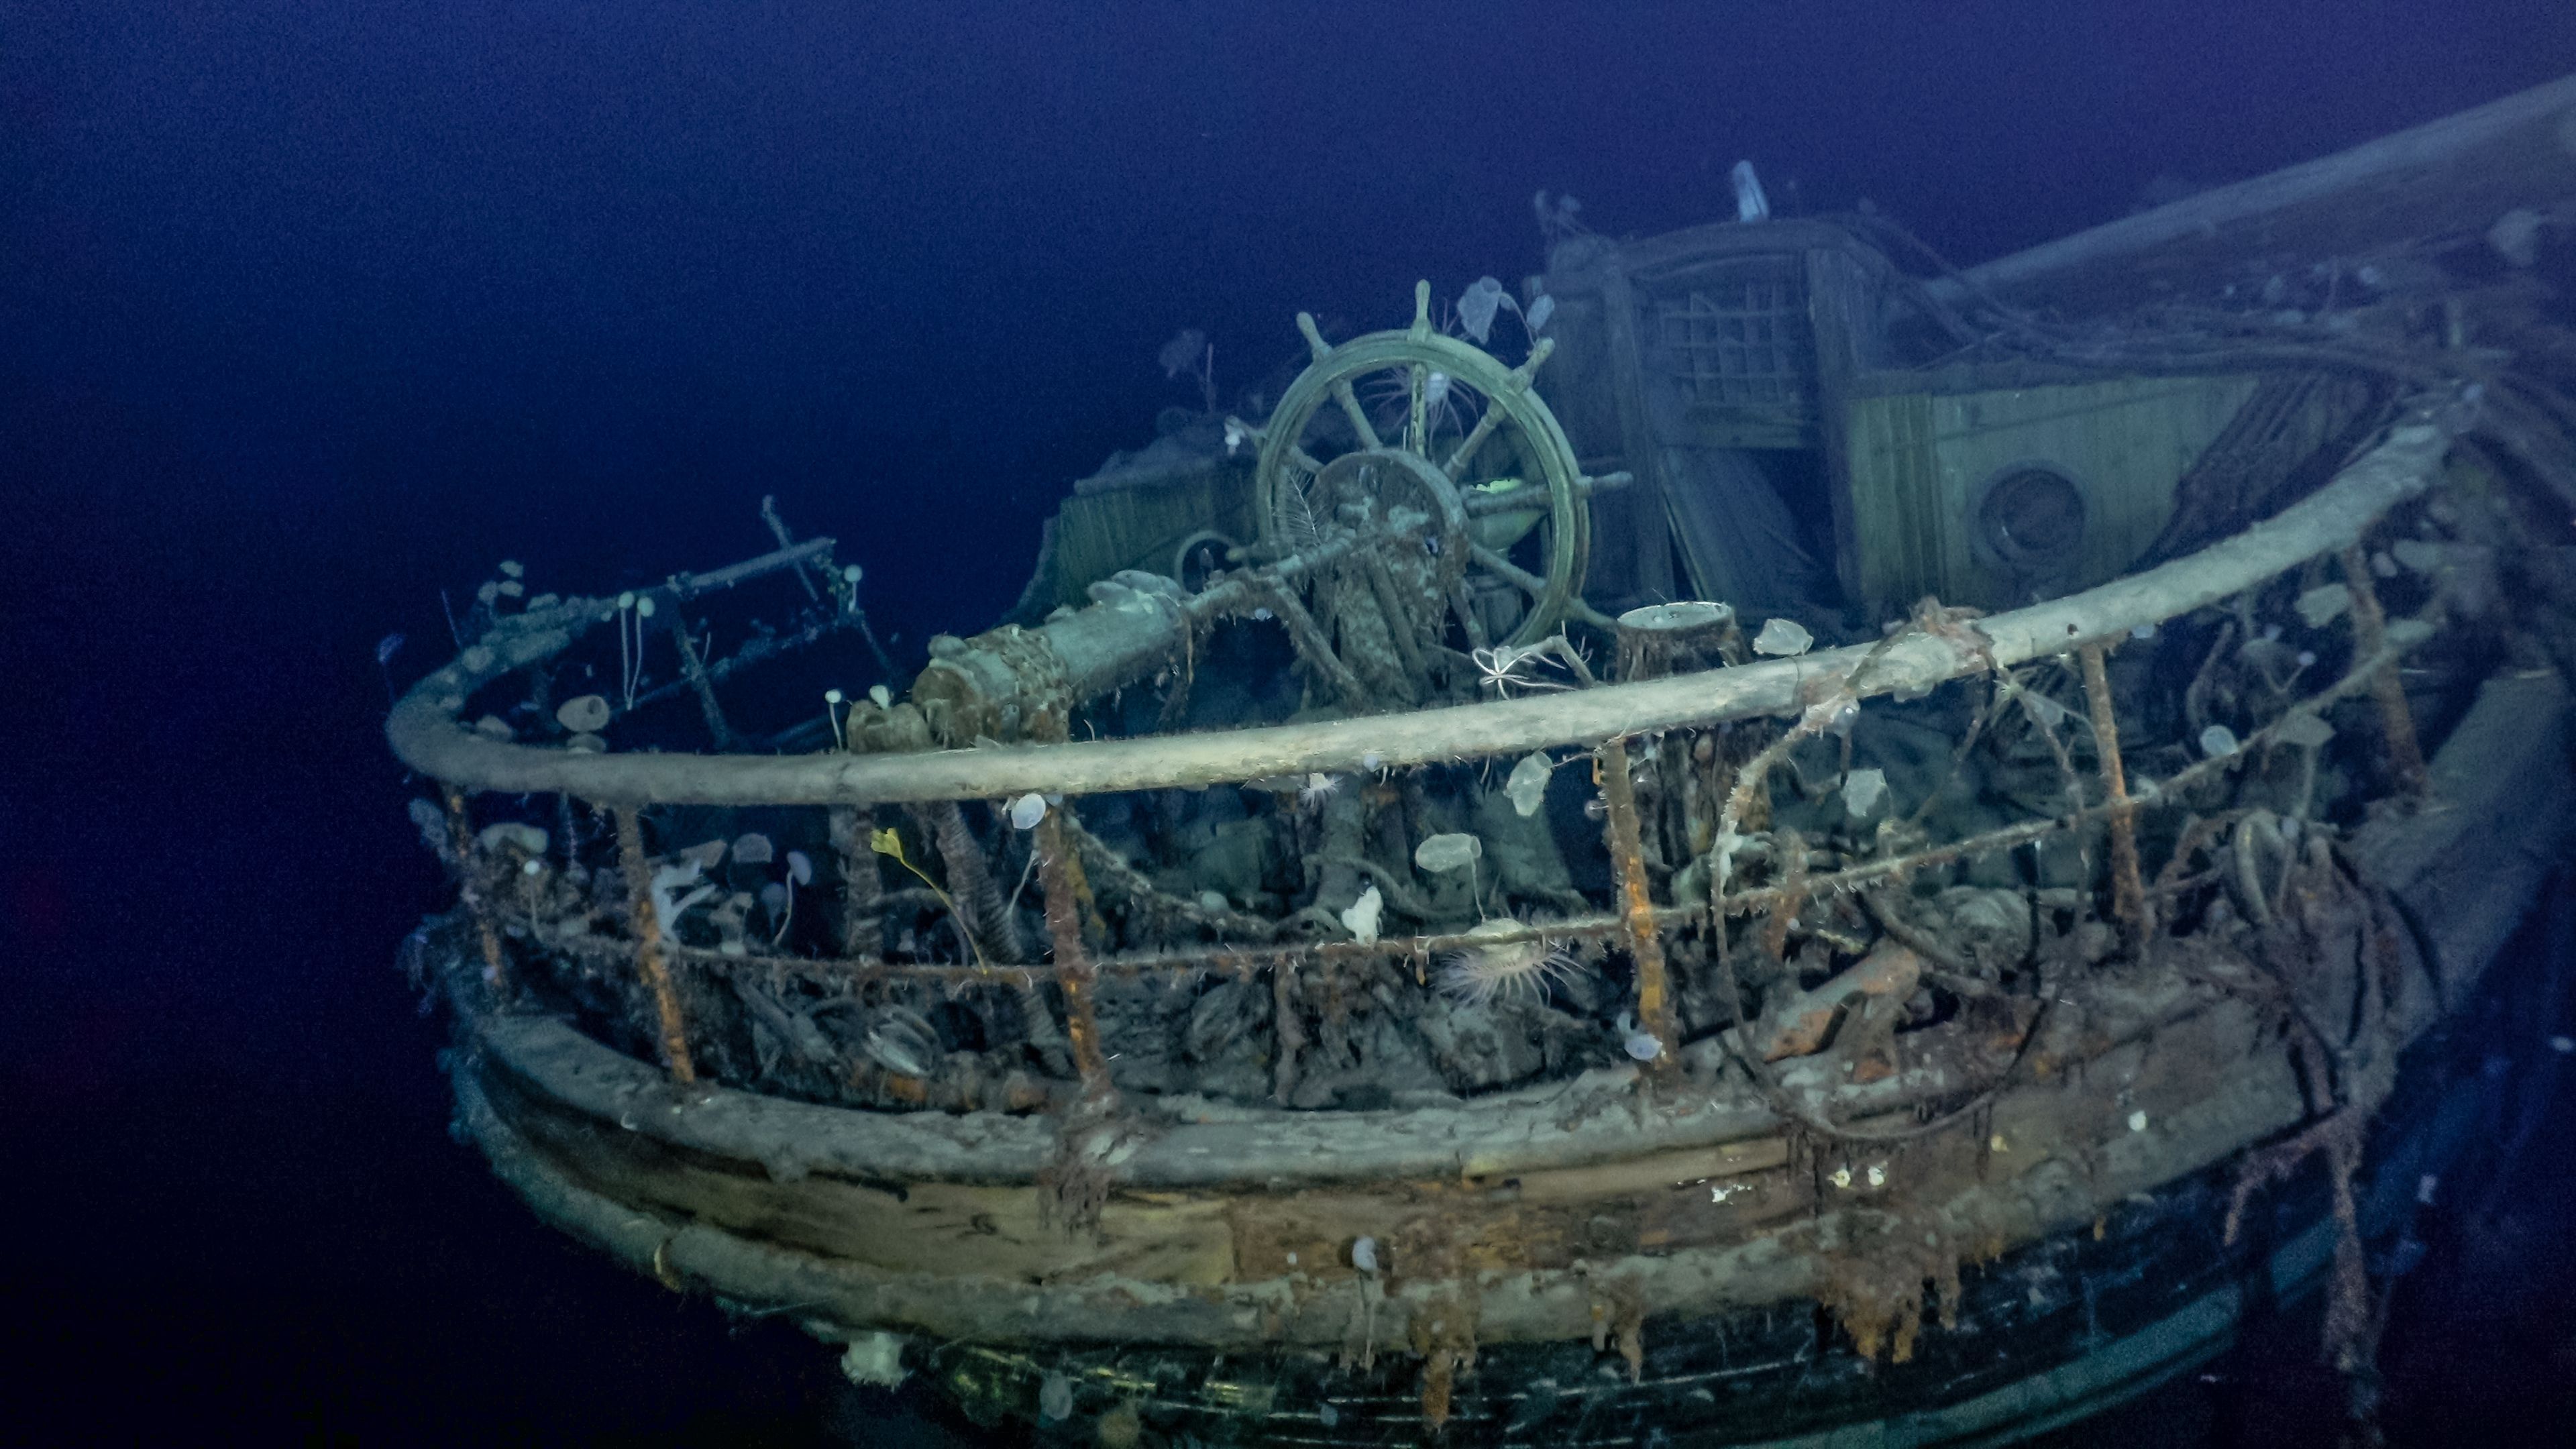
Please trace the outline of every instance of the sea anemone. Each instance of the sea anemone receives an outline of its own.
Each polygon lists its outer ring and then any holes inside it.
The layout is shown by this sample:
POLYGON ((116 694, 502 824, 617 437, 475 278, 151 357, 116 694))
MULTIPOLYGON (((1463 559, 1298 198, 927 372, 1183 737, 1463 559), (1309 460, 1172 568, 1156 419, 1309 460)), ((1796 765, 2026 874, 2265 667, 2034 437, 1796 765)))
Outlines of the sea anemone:
MULTIPOLYGON (((1430 437, 1464 435, 1481 413, 1482 395, 1440 370, 1430 370, 1424 378, 1425 428, 1430 437)), ((1382 431, 1398 431, 1409 425, 1413 382, 1410 367, 1396 367, 1368 376, 1359 386, 1364 400, 1382 431)))
MULTIPOLYGON (((1572 947, 1537 937, 1472 946, 1444 955, 1439 964, 1439 990, 1455 1003, 1478 1006, 1519 999, 1535 1005, 1543 1000, 1549 985, 1564 986, 1583 968, 1572 947)), ((1469 937, 1515 935, 1528 930, 1526 924, 1509 918, 1483 922, 1468 932, 1469 937)))
POLYGON ((1321 809, 1339 789, 1342 782, 1339 776, 1310 771, 1296 791, 1300 805, 1309 810, 1321 809))

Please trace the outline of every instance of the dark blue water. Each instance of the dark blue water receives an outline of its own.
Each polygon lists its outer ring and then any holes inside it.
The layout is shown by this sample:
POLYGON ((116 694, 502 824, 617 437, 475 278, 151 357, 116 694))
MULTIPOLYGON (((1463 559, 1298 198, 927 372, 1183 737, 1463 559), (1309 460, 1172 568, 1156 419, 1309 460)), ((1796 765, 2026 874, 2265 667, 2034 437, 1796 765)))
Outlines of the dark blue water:
MULTIPOLYGON (((1534 270, 1533 190, 1575 193, 1599 229, 1645 234, 1729 213, 1728 168, 1750 156, 1783 212, 1876 203, 1964 262, 2123 214, 2158 176, 2208 183, 2262 172, 2576 70, 2576 12, 2556 0, 2477 3, 1472 5, 576 4, 550 0, 153 4, 0 0, 0 1173, 11 1232, 0 1258, 0 1437, 34 1441, 892 1443, 930 1430, 844 1387, 795 1333, 673 1298, 539 1228, 447 1134, 439 1023, 416 1017, 391 947, 442 892, 401 815, 406 787, 381 745, 377 640, 407 634, 396 668, 425 669, 444 651, 439 602, 519 557, 545 587, 594 588, 759 551, 761 494, 869 568, 868 605, 908 661, 931 631, 979 629, 1013 599, 1064 487, 1190 395, 1153 364, 1175 330, 1204 328, 1229 389, 1296 355, 1295 310, 1399 321, 1412 285, 1534 270)), ((2568 1184, 2553 1124, 2509 1200, 2475 1227, 2440 1228, 2391 1328, 2392 1421, 2435 1442, 2476 1416, 2503 1434, 2568 1400, 2568 1184)), ((2324 1442, 2340 1401, 2305 1337, 2292 1332, 2098 1432, 2127 1443, 2324 1442)))

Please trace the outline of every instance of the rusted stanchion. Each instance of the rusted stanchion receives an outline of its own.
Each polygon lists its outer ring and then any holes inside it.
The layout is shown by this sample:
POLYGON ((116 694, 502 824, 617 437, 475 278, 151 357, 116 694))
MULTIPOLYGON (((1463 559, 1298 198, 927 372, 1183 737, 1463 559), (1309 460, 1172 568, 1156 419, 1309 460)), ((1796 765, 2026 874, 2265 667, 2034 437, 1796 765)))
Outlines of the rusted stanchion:
POLYGON ((1081 938, 1081 910, 1078 900, 1078 865, 1073 859, 1058 817, 1059 806, 1050 808, 1036 828, 1041 876, 1045 894, 1045 914, 1053 946, 1055 974, 1066 1001, 1066 1031, 1086 1097, 1103 1100, 1114 1094, 1102 1051, 1092 992, 1097 974, 1081 938))
POLYGON ((1627 934, 1636 969, 1637 1015, 1641 1028, 1653 1037, 1659 1049, 1645 1069, 1660 1078, 1676 1069, 1676 1029, 1667 976, 1667 966, 1655 922, 1649 882, 1643 858, 1641 828, 1630 773, 1630 758, 1623 739, 1613 738, 1602 745, 1598 755, 1608 819, 1607 832, 1627 934))
POLYGON ((462 895, 477 928, 480 950, 486 967, 485 980, 496 1000, 507 996, 508 970, 500 935, 487 905, 471 874, 473 835, 463 790, 450 785, 443 790, 449 834, 451 865, 456 873, 462 895))
POLYGON ((637 937, 636 960, 639 975, 655 1003, 666 1062, 674 1082, 684 1085, 695 1082, 697 1075, 686 1037, 685 1023, 661 947, 661 926, 652 893, 651 870, 642 846, 638 814, 632 807, 613 809, 624 877, 629 891, 631 913, 637 937))
POLYGON ((2108 817, 2115 916, 2136 940, 2151 929, 2135 834, 2135 819, 2127 794, 2117 726, 2105 663, 2105 651, 2098 642, 2081 645, 2079 651, 2108 817))
MULTIPOLYGON (((2370 689, 2380 712, 2392 770, 2399 790, 2418 801, 2430 793, 2429 775, 2396 663, 2392 661, 2374 674, 2370 689)), ((2386 623, 2383 609, 2377 599, 2366 557, 2357 545, 2343 549, 2338 557, 2349 593, 2357 653, 2366 659, 2386 649, 2386 623)))
POLYGON ((877 830, 873 810, 864 806, 836 806, 829 811, 829 838, 839 855, 844 895, 841 934, 843 955, 855 958, 872 958, 882 954, 882 885, 871 839, 877 830))

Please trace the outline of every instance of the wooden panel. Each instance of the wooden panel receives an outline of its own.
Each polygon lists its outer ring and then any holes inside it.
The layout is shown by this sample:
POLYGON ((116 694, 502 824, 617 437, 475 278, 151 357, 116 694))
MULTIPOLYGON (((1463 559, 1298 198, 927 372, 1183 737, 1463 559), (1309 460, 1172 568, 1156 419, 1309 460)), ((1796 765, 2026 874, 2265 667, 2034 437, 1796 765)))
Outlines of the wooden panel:
POLYGON ((1629 490, 1633 576, 1625 582, 1637 598, 1668 598, 1672 596, 1671 554, 1665 523, 1664 494, 1667 485, 1663 459, 1647 415, 1639 352, 1637 301, 1626 274, 1615 258, 1606 259, 1600 267, 1603 326, 1613 397, 1619 416, 1623 456, 1636 482, 1629 490))
POLYGON ((1554 414, 1578 456, 1591 471, 1607 471, 1624 457, 1627 442, 1614 392, 1604 303, 1596 279, 1587 273, 1568 278, 1550 277, 1549 283, 1556 305, 1546 333, 1556 344, 1547 363, 1535 375, 1534 386, 1554 414))
MULTIPOLYGON (((1645 480, 1649 465, 1635 462, 1614 379, 1608 313, 1600 274, 1594 269, 1549 274, 1547 285, 1557 304, 1547 332, 1558 346, 1536 376, 1536 389, 1555 414, 1587 473, 1629 470, 1645 480)), ((1587 599, 1614 610, 1625 607, 1648 587, 1637 582, 1659 569, 1668 592, 1671 571, 1660 490, 1638 485, 1591 498, 1593 551, 1586 586, 1587 599)))
POLYGON ((1703 448, 1797 450, 1818 446, 1815 425, 1804 411, 1795 409, 1759 409, 1710 405, 1687 408, 1683 415, 1689 429, 1685 435, 1690 444, 1703 448))
POLYGON ((861 1180, 823 1172, 779 1182, 753 1167, 661 1142, 645 1133, 615 1130, 523 1091, 503 1073, 490 1073, 482 1081, 493 1107, 546 1160, 581 1185, 622 1202, 674 1212, 751 1237, 893 1271, 980 1276, 1032 1283, 1074 1281, 1106 1273, 1187 1285, 1216 1285, 1234 1277, 1233 1253, 1222 1203, 1210 1197, 1121 1193, 1104 1206, 1098 1234, 1077 1236, 1039 1225, 1036 1188, 861 1180))
POLYGON ((1056 598, 1051 602, 1079 607, 1088 602, 1086 586, 1123 569, 1138 569, 1157 574, 1171 574, 1178 545, 1196 532, 1215 531, 1243 544, 1257 537, 1249 460, 1214 464, 1158 482, 1079 493, 1065 501, 1055 526, 1056 598))
POLYGON ((1074 1236, 1040 1224, 1036 1188, 866 1178, 820 1170, 782 1182, 755 1165, 609 1126, 532 1092, 504 1071, 481 1078, 492 1107, 549 1164, 582 1186, 637 1208, 697 1220, 749 1237, 887 1270, 1054 1284, 1110 1274, 1186 1286, 1347 1276, 1349 1244, 1368 1235, 1420 1268, 1428 1254, 1463 1271, 1547 1269, 1654 1248, 1702 1246, 1741 1241, 1809 1205, 1804 1191, 1789 1179, 1784 1141, 1768 1136, 1574 1168, 1310 1191, 1113 1192, 1103 1207, 1098 1234, 1074 1236))
POLYGON ((1898 602, 1926 591, 1941 592, 1941 562, 1947 553, 1944 532, 1955 531, 1939 496, 1931 398, 1921 393, 1851 400, 1847 411, 1849 486, 1854 557, 1846 564, 1859 599, 1898 602))
POLYGON ((1999 609, 2028 601, 2012 597, 2014 581, 1979 557, 1972 535, 1971 512, 1982 484, 2001 470, 2022 463, 2047 463, 2073 478, 2084 493, 2087 513, 2080 559, 2063 586, 2069 592, 2118 576, 2154 541, 2172 512, 2174 484, 2255 390, 2256 379, 2245 376, 2125 379, 1945 395, 1899 394, 1853 398, 1847 413, 1855 577, 1862 596, 1883 612, 1931 592, 1946 601, 1999 609))
POLYGON ((1835 573, 1847 597, 1861 593, 1855 568, 1858 552, 1852 504, 1849 430, 1835 423, 1845 415, 1852 380, 1874 359, 1876 299, 1869 275, 1853 257, 1840 251, 1816 251, 1806 257, 1806 291, 1816 359, 1817 428, 1824 457, 1824 474, 1833 528, 1831 543, 1835 573))
POLYGON ((1378 1192, 1326 1190, 1239 1196, 1229 1210, 1239 1282, 1301 1274, 1322 1279, 1351 1275, 1348 1248, 1360 1236, 1376 1238, 1398 1276, 1420 1272, 1422 1255, 1433 1254, 1455 1271, 1552 1270, 1638 1251, 1737 1243, 1810 1206, 1810 1199, 1787 1172, 1787 1147, 1775 1136, 1583 1167, 1518 1174, 1472 1175, 1456 1183, 1392 1184, 1378 1192))

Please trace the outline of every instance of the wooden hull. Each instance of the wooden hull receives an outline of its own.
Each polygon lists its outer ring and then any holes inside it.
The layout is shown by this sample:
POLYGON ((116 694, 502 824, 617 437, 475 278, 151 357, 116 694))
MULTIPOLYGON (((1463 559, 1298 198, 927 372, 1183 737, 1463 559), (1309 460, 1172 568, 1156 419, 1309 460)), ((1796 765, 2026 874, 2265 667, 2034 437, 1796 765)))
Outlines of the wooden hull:
MULTIPOLYGON (((1050 1377, 1072 1390, 1077 1419, 1109 1414, 1207 1437, 1379 1443, 1394 1426, 1445 1416, 1452 1441, 1613 1440, 1648 1421, 1674 1442, 1909 1442, 2028 1432, 2077 1415, 2216 1352, 2249 1298, 2312 1272, 2333 1230, 2293 1188, 2231 1246, 2218 1240, 2236 1158, 2304 1120, 2309 1107, 2276 1019, 2236 995, 2192 989, 2174 971, 2078 974, 2017 1085, 1978 1127, 1858 1154, 1808 1148, 1747 1101, 1652 1098, 1624 1072, 1434 1110, 1293 1114, 1161 1101, 1143 1131, 1067 1144, 1043 1117, 864 1114, 668 1080, 551 1018, 475 1015, 472 992, 457 992, 467 1044, 455 1076, 464 1122, 502 1174, 544 1216, 674 1286, 793 1315, 822 1338, 904 1350, 970 1407, 1035 1415, 1050 1377), (1063 1231, 1068 1159, 1104 1184, 1096 1232, 1063 1231), (1365 1237, 1382 1271, 1355 1270, 1351 1245, 1365 1237)), ((2564 686, 2547 674, 2494 679, 2435 762, 2440 808, 2360 832, 2351 850, 2405 908, 2404 983, 2390 1003, 2395 1040, 2417 1040, 2464 1000, 2556 858, 2571 815, 2564 686)), ((1887 1125, 1990 1062, 1917 1059, 1887 1081, 1832 1089, 1842 1120, 1887 1125)), ((2441 1150, 2438 1054, 2419 1050, 2389 1118, 2408 1154, 2441 1150)), ((2327 995, 2353 991, 2363 951, 2321 949, 2327 995)))

